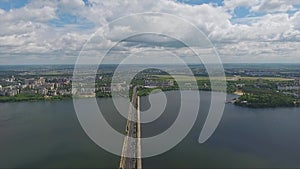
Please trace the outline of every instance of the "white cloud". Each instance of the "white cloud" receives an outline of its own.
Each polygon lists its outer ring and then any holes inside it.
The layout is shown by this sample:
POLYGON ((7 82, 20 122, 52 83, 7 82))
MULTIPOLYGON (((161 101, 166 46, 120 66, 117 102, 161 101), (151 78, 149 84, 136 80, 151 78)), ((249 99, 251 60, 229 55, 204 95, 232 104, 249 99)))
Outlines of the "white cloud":
POLYGON ((257 6, 260 2, 262 0, 224 0, 224 7, 229 10, 232 11, 237 7, 244 6, 244 7, 248 7, 257 6))
POLYGON ((226 44, 222 46, 219 46, 219 50, 220 54, 226 56, 225 58, 224 56, 224 61, 229 62, 260 62, 265 61, 272 62, 276 61, 281 60, 281 62, 298 62, 300 61, 296 59, 298 58, 299 59, 298 53, 299 55, 300 42, 260 42, 246 41, 242 41, 244 42, 239 42, 232 44, 226 44))
POLYGON ((256 12, 284 12, 293 9, 293 6, 290 4, 285 1, 287 0, 262 0, 261 3, 256 6, 252 7, 251 9, 256 12))
POLYGON ((235 8, 243 6, 244 7, 249 7, 251 11, 258 12, 268 12, 266 13, 273 12, 285 12, 294 9, 293 6, 293 5, 298 4, 300 4, 297 0, 293 1, 281 0, 225 0, 224 2, 225 6, 228 10, 233 11, 235 8))
POLYGON ((0 15, 4 14, 5 12, 5 10, 0 9, 0 15))
POLYGON ((20 21, 28 21, 41 22, 45 22, 52 19, 56 18, 55 9, 51 7, 45 6, 41 8, 34 8, 36 9, 28 8, 26 5, 25 7, 18 9, 14 9, 7 12, 3 12, 3 10, 1 14, 0 21, 2 23, 9 22, 14 23, 20 21))
MULTIPOLYGON (((300 40, 300 11, 292 6, 297 2, 278 0, 224 0, 224 6, 214 6, 209 4, 195 5, 190 5, 168 0, 119 0, 111 1, 89 0, 88 6, 82 0, 71 0, 51 1, 35 0, 21 8, 8 11, 0 10, 0 63, 7 62, 7 53, 14 54, 23 54, 19 57, 29 57, 29 54, 36 53, 35 57, 39 58, 39 54, 55 58, 56 54, 65 56, 64 61, 74 62, 78 52, 94 31, 112 21, 120 17, 130 14, 146 12, 162 12, 176 15, 185 19, 194 24, 208 36, 217 46, 220 51, 222 58, 227 61, 237 61, 236 57, 247 58, 241 60, 248 60, 256 56, 264 56, 265 60, 271 60, 272 57, 278 61, 285 60, 285 57, 293 57, 296 61, 300 50, 299 44, 300 40), (265 12, 268 14, 262 16, 242 18, 237 22, 233 22, 233 10, 239 6, 246 6, 253 12, 265 12), (69 14, 76 17, 76 23, 65 23, 60 27, 55 27, 55 24, 48 24, 54 19, 59 20, 59 15, 69 14), (83 29, 79 27, 84 25, 90 22, 93 26, 83 29), (288 14, 287 10, 294 10, 296 14, 288 14), (2 60, 6 57, 6 61, 2 60)), ((91 42, 95 44, 89 46, 91 51, 98 49, 103 49, 115 45, 120 39, 124 33, 134 32, 135 29, 148 30, 156 29, 162 32, 171 31, 178 32, 178 36, 189 38, 194 38, 194 33, 186 29, 178 30, 176 26, 177 22, 172 20, 163 20, 163 25, 159 19, 155 20, 153 18, 138 18, 129 26, 125 22, 123 25, 113 26, 108 30, 103 30, 101 40, 91 42)), ((147 48, 151 41, 155 40, 164 47, 174 47, 177 53, 188 54, 185 50, 171 45, 165 44, 174 42, 150 37, 142 37, 137 43, 141 43, 141 45, 135 45, 136 48, 147 48)), ((123 43, 124 46, 117 48, 121 52, 140 49, 131 49, 130 43, 123 43)), ((43 59, 37 59, 39 63, 43 59)))
POLYGON ((293 17, 292 16, 291 21, 293 25, 293 26, 296 30, 300 30, 300 12, 296 12, 298 13, 295 13, 293 17))

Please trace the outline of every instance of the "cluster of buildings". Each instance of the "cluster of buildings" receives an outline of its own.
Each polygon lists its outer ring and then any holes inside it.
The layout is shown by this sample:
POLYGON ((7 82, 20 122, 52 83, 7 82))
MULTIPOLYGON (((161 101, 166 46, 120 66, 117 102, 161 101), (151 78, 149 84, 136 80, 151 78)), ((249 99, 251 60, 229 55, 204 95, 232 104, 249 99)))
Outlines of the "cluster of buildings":
POLYGON ((286 94, 290 94, 295 96, 296 98, 300 98, 300 78, 296 78, 294 81, 294 84, 293 85, 289 85, 281 86, 283 85, 278 85, 277 88, 278 91, 282 91, 286 94))
POLYGON ((12 86, 1 87, 3 86, 1 84, 0 87, 0 96, 14 96, 18 94, 19 92, 20 91, 12 86))
POLYGON ((10 80, 5 82, 10 82, 10 84, 4 87, 0 84, 0 96, 14 96, 18 94, 39 94, 45 96, 69 95, 71 94, 71 80, 66 78, 58 78, 46 79, 42 77, 36 78, 24 79, 20 80, 13 77, 9 79, 10 80), (17 83, 17 81, 22 81, 22 83, 17 83))

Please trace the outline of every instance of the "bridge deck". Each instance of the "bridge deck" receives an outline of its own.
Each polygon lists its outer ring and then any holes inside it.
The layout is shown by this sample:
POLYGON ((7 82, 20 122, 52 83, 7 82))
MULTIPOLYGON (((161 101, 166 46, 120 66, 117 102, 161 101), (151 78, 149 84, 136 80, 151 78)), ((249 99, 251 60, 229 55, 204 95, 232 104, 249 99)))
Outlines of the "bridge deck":
POLYGON ((136 168, 140 169, 142 168, 141 155, 141 145, 140 138, 141 134, 140 121, 140 99, 137 95, 137 89, 135 86, 133 90, 132 101, 132 106, 130 106, 128 114, 128 118, 126 128, 126 135, 124 139, 123 147, 122 152, 120 163, 120 169, 131 169, 136 168), (128 157, 133 157, 131 158, 126 158, 128 157))

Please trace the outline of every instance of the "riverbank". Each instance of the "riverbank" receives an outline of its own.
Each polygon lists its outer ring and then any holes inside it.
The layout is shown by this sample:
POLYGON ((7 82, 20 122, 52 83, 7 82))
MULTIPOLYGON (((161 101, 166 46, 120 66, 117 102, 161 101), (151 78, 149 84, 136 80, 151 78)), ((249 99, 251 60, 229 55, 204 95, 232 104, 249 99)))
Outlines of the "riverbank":
POLYGON ((300 100, 293 97, 293 96, 275 92, 276 93, 245 93, 235 100, 233 102, 235 105, 243 107, 256 108, 268 108, 287 107, 299 107, 300 105, 300 100))
MULTIPOLYGON (((289 107, 300 107, 300 100, 284 94, 280 93, 260 93, 252 94, 246 93, 240 90, 237 90, 233 92, 226 92, 229 94, 233 94, 239 97, 225 103, 231 103, 237 106, 243 107, 254 108, 266 108, 289 107)), ((91 95, 85 96, 74 96, 70 95, 64 96, 53 96, 31 95, 18 95, 13 97, 5 96, 0 97, 0 103, 9 102, 21 102, 44 101, 55 101, 71 99, 74 97, 77 98, 90 98, 91 95)), ((179 89, 175 87, 165 87, 161 88, 140 88, 138 91, 138 96, 146 96, 152 93, 163 91, 176 91, 179 89)), ((98 98, 109 98, 112 96, 109 94, 97 94, 92 96, 98 98)), ((200 91, 208 91, 206 90, 199 90, 200 91)))
POLYGON ((34 95, 17 95, 15 96, 1 96, 0 99, 0 103, 11 102, 21 102, 38 101, 56 101, 70 99, 73 97, 71 96, 50 96, 34 95))

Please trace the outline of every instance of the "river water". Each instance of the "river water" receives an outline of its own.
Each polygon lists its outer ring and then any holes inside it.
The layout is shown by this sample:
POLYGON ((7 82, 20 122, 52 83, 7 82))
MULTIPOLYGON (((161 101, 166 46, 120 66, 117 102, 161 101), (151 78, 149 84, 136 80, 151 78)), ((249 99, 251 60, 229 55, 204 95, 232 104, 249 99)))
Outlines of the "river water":
MULTIPOLYGON (((238 107, 234 105, 227 104, 220 124, 211 138, 201 145, 197 142, 210 105, 210 92, 201 92, 200 110, 195 125, 185 139, 171 150, 157 156, 143 159, 143 168, 211 168, 220 167, 224 168, 243 167, 269 168, 280 167, 288 168, 295 167, 300 168, 300 108, 253 109, 238 107)), ((72 100, 63 100, 65 101, 39 102, 0 103, 0 168, 117 168, 119 164, 119 157, 103 150, 90 140, 81 127, 76 117, 72 100)), ((168 103, 165 111, 160 118, 151 123, 142 125, 142 133, 143 137, 153 136, 169 128, 177 117, 180 94, 176 91, 166 92, 168 103)), ((107 121, 117 130, 121 132, 125 130, 126 120, 120 116, 109 98, 100 98, 98 102, 107 121)), ((144 96, 141 100, 141 107, 144 111, 149 108, 148 98, 144 96)), ((228 95, 228 100, 233 99, 236 95, 228 95)), ((190 100, 189 104, 200 104, 190 100)), ((183 91, 191 94, 195 91, 183 91)))

